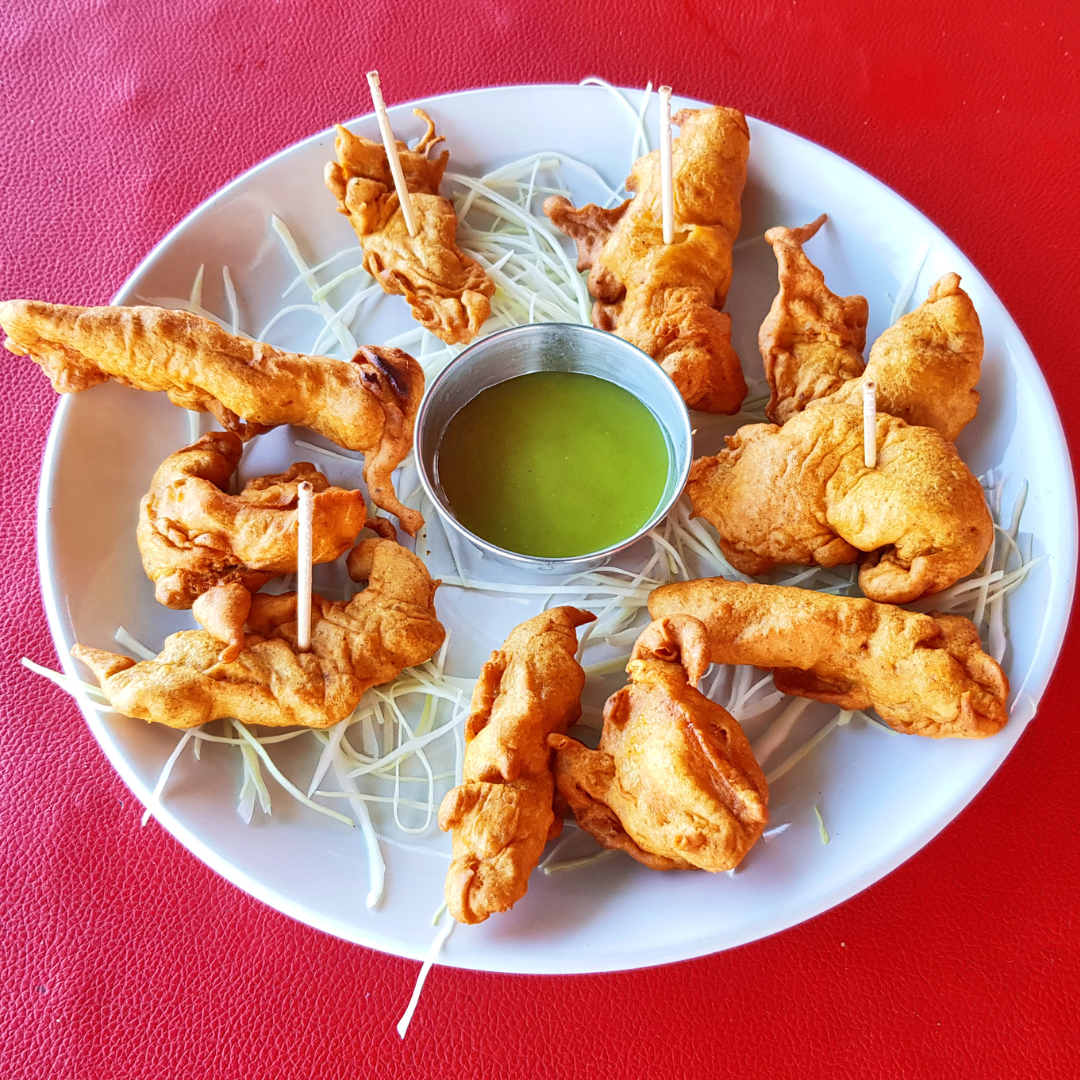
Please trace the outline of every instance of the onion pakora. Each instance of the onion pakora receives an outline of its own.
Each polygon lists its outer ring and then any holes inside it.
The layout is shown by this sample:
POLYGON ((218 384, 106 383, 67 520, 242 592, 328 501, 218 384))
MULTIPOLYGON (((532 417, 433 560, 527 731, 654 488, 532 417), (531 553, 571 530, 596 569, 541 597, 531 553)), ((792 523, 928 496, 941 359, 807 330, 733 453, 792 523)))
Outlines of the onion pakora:
POLYGON ((869 308, 863 296, 838 297, 826 286, 823 273, 805 255, 802 245, 815 235, 827 218, 825 214, 800 229, 773 227, 764 234, 778 262, 779 290, 757 336, 771 396, 765 411, 770 420, 781 425, 814 400, 827 397, 864 372, 863 352, 869 308))
POLYGON ((490 914, 509 910, 527 891, 529 875, 539 862, 545 844, 560 832, 563 821, 553 813, 554 784, 547 736, 564 731, 581 716, 580 697, 586 676, 575 658, 577 647, 576 627, 595 619, 591 613, 570 607, 553 608, 517 626, 482 669, 473 693, 470 714, 466 722, 463 783, 446 794, 439 811, 439 828, 453 833, 453 856, 444 887, 449 913, 461 923, 482 923, 490 914))
POLYGON ((248 724, 329 728, 351 714, 366 689, 392 681, 402 670, 432 658, 446 637, 434 607, 435 582, 415 555, 391 539, 362 539, 347 559, 350 575, 368 586, 347 602, 312 596, 310 651, 300 651, 297 645, 297 594, 253 595, 246 620, 244 648, 232 662, 219 662, 221 641, 207 629, 170 634, 156 660, 136 662, 125 656, 76 644, 71 653, 94 672, 108 701, 121 714, 182 729, 229 717, 248 724))
POLYGON ((403 141, 396 144, 417 224, 417 236, 410 236, 400 205, 384 145, 357 136, 338 124, 335 148, 338 161, 326 164, 325 183, 338 202, 338 211, 348 217, 364 251, 364 266, 387 294, 404 296, 416 321, 448 344, 467 344, 475 336, 490 313, 490 301, 496 287, 481 266, 458 248, 455 239, 458 222, 452 204, 438 193, 449 155, 445 150, 433 160, 429 153, 444 137, 435 135, 434 123, 423 110, 413 110, 427 125, 427 131, 412 151, 403 141))
POLYGON ((364 456, 363 475, 374 504, 397 517, 410 536, 423 524, 423 517, 397 500, 391 474, 410 452, 415 418, 424 389, 423 370, 414 358, 399 349, 362 346, 350 361, 291 353, 227 332, 210 320, 185 312, 146 306, 85 308, 21 300, 0 302, 0 324, 6 332, 8 351, 29 356, 44 369, 57 393, 75 393, 111 380, 146 391, 164 391, 178 407, 212 413, 222 426, 245 441, 282 423, 302 426, 364 456))
POLYGON ((660 870, 696 868, 718 873, 736 867, 760 836, 768 821, 768 787, 741 727, 728 712, 694 687, 709 665, 709 644, 704 626, 692 617, 677 615, 656 620, 639 636, 627 668, 631 682, 606 702, 602 735, 596 751, 561 733, 548 737, 556 751, 555 774, 558 790, 574 813, 579 825, 605 847, 622 850, 649 867, 660 870))
MULTIPOLYGON (((169 456, 156 471, 149 491, 141 502, 136 535, 145 571, 155 585, 155 598, 167 607, 185 609, 214 588, 234 584, 254 593, 274 577, 297 570, 298 538, 298 486, 303 481, 313 487, 312 562, 318 564, 336 560, 350 548, 365 525, 366 507, 363 492, 335 488, 309 462, 294 463, 285 473, 252 479, 235 497, 226 490, 242 454, 243 444, 235 434, 215 431, 169 456)), ((242 626, 247 613, 238 607, 235 590, 203 605, 215 605, 219 628, 226 610, 232 611, 232 632, 224 639, 234 648, 243 646, 242 626), (225 607, 225 595, 232 598, 225 607)))
POLYGON ((975 624, 961 616, 923 614, 861 598, 835 596, 798 588, 734 582, 713 578, 671 584, 652 591, 648 609, 654 618, 689 615, 703 622, 708 634, 709 659, 714 663, 751 665, 772 670, 775 684, 781 692, 835 704, 850 710, 872 708, 897 732, 940 738, 983 738, 994 734, 1007 722, 1008 681, 999 664, 982 650, 975 624))
POLYGON ((721 551, 737 571, 759 576, 779 564, 834 566, 860 561, 859 585, 868 598, 903 604, 942 591, 977 568, 992 542, 993 522, 981 487, 951 443, 931 428, 912 426, 895 417, 877 413, 877 467, 865 467, 862 408, 830 403, 798 413, 782 427, 769 424, 746 425, 727 438, 727 450, 693 462, 687 489, 695 512, 719 530, 721 551))
POLYGON ((931 427, 952 442, 977 413, 980 395, 974 388, 979 380, 985 343, 979 318, 956 273, 948 273, 931 286, 926 302, 899 319, 874 342, 864 374, 843 384, 831 397, 809 403, 813 406, 830 402, 861 404, 864 381, 874 380, 877 387, 877 409, 917 426, 931 427))
POLYGON ((663 244, 659 150, 637 159, 625 187, 634 197, 613 210, 588 205, 576 210, 564 196, 550 196, 542 208, 554 225, 578 243, 578 270, 589 270, 588 289, 596 301, 592 314, 593 325, 621 336, 652 356, 673 379, 688 407, 714 413, 736 414, 748 390, 731 339, 731 317, 721 312, 732 278, 732 248, 741 226, 741 206, 749 148, 749 131, 743 114, 733 109, 715 107, 681 111, 673 118, 682 131, 673 143, 674 243, 663 244))
POLYGON ((913 425, 933 428, 952 442, 976 414, 980 395, 973 389, 979 381, 984 342, 978 316, 956 273, 945 274, 930 288, 927 301, 889 327, 874 343, 865 370, 862 361, 868 305, 862 296, 838 297, 828 289, 821 271, 806 257, 802 245, 816 234, 827 218, 824 214, 802 229, 772 228, 765 235, 778 261, 779 290, 759 333, 759 345, 771 394, 765 414, 780 425, 807 407, 825 404, 861 404, 864 381, 875 381, 877 409, 913 425))

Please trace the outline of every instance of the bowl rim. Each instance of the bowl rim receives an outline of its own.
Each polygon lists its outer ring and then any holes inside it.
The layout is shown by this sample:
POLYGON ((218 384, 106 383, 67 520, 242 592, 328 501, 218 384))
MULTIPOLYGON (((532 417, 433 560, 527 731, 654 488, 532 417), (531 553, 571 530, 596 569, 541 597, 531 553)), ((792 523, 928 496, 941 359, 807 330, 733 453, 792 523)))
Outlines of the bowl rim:
MULTIPOLYGON (((419 479, 425 493, 444 523, 484 553, 526 569, 554 572, 578 570, 583 563, 599 564, 640 540, 668 515, 685 490, 693 460, 693 430, 688 409, 671 377, 656 360, 637 346, 615 334, 586 324, 566 322, 524 323, 497 331, 477 339, 449 362, 427 388, 415 420, 413 445, 419 479), (683 462, 676 461, 676 479, 667 498, 660 502, 644 524, 629 537, 605 548, 572 556, 539 556, 522 554, 499 546, 475 534, 459 521, 441 492, 434 476, 429 475, 422 452, 422 434, 430 405, 443 385, 463 359, 473 350, 506 337, 511 337, 539 329, 571 332, 589 338, 598 337, 617 342, 635 362, 647 363, 676 402, 686 449, 683 462)), ((675 451, 669 427, 656 413, 649 403, 620 383, 605 379, 629 393, 645 406, 663 431, 673 458, 675 451)), ((476 391, 468 400, 472 401, 485 390, 514 378, 534 372, 524 372, 495 382, 476 391)))

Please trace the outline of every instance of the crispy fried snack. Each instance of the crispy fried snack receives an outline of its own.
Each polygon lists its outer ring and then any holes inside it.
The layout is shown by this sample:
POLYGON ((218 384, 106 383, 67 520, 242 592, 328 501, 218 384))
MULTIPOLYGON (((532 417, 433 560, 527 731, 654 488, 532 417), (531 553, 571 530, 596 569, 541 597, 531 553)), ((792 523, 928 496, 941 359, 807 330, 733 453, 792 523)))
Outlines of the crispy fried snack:
POLYGON ((868 308, 863 296, 838 297, 827 288, 822 272, 806 256, 801 246, 816 234, 826 219, 825 214, 801 229, 773 228, 765 234, 778 260, 779 291, 759 332, 759 345, 772 395, 765 414, 780 425, 808 406, 823 403, 861 404, 863 382, 873 379, 877 386, 877 409, 915 425, 934 428, 952 442, 976 413, 980 396, 974 389, 979 379, 984 342, 979 318, 956 273, 946 274, 931 287, 926 303, 898 320, 874 344, 865 370, 861 359, 868 308))
POLYGON ((956 273, 948 273, 931 286, 927 300, 914 311, 900 318, 875 341, 863 376, 846 383, 825 401, 855 404, 862 401, 862 383, 868 379, 876 380, 878 409, 916 425, 934 428, 951 442, 976 415, 980 396, 974 388, 979 380, 984 341, 979 318, 956 273))
POLYGON ((765 413, 774 423, 783 424, 813 400, 829 396, 862 373, 868 305, 863 296, 838 297, 827 288, 822 272, 806 256, 801 246, 818 232, 828 215, 822 214, 813 222, 796 230, 776 226, 765 233, 765 239, 772 247, 778 263, 779 290, 759 331, 758 342, 772 396, 765 413))
POLYGON ((252 479, 238 496, 229 495, 226 489, 242 454, 243 443, 230 432, 213 432, 168 457, 156 471, 148 494, 141 500, 137 537, 145 571, 155 585, 155 599, 172 608, 190 608, 196 599, 215 586, 235 582, 254 592, 276 576, 297 570, 297 491, 300 481, 313 485, 313 563, 333 562, 352 546, 365 524, 366 510, 363 492, 335 488, 309 462, 294 463, 286 473, 252 479))
POLYGON ((444 138, 435 134, 434 123, 422 109, 413 110, 429 127, 413 151, 400 141, 396 144, 418 225, 417 237, 409 236, 383 145, 357 136, 338 124, 335 145, 338 161, 326 164, 325 183, 338 201, 338 210, 349 218, 364 251, 364 267, 389 295, 404 295, 416 320, 448 344, 465 344, 472 340, 489 314, 495 286, 480 265, 456 247, 457 220, 452 204, 438 193, 449 155, 445 149, 434 161, 429 158, 430 150, 444 138))
POLYGON ((771 670, 780 691, 853 709, 873 708, 898 732, 933 737, 980 738, 995 734, 1007 721, 1008 681, 1000 666, 982 651, 974 624, 960 616, 922 614, 865 599, 834 596, 798 588, 738 583, 712 578, 661 586, 650 595, 649 612, 655 618, 689 615, 703 622, 708 634, 709 659, 716 663, 745 664, 771 670))
POLYGON ((746 425, 726 439, 728 450, 693 462, 687 489, 695 512, 719 530, 721 548, 733 568, 753 576, 785 563, 830 567, 862 560, 858 583, 868 598, 904 604, 941 591, 976 569, 992 541, 993 524, 981 487, 951 444, 932 428, 910 426, 896 417, 877 414, 877 468, 864 466, 862 409, 856 406, 829 404, 799 412, 781 428, 770 424, 746 425))
POLYGON ((182 729, 229 716, 248 724, 328 728, 349 715, 367 689, 393 680, 402 670, 432 657, 446 635, 436 616, 433 600, 436 587, 419 558, 392 540, 363 539, 350 555, 349 572, 369 585, 346 603, 312 596, 311 651, 297 650, 297 594, 254 595, 247 621, 245 647, 234 662, 219 663, 220 640, 207 630, 184 631, 170 635, 156 660, 136 663, 130 658, 76 644, 71 653, 93 670, 113 708, 126 715, 182 729))
POLYGON ((768 823, 768 787, 740 725, 721 707, 703 696, 694 686, 710 663, 705 629, 696 619, 677 615, 652 622, 637 640, 627 669, 631 683, 608 699, 599 749, 593 751, 566 735, 554 734, 547 740, 556 750, 555 776, 558 790, 574 812, 579 825, 605 847, 621 849, 649 867, 660 870, 697 868, 717 873, 737 866, 768 823))
POLYGON ((57 393, 77 392, 112 379, 124 385, 148 391, 165 391, 174 405, 212 413, 224 427, 246 440, 279 424, 301 425, 365 456, 364 477, 375 505, 398 517, 406 531, 413 535, 424 521, 419 513, 403 506, 395 495, 391 475, 411 449, 414 420, 425 387, 422 368, 410 355, 397 349, 362 346, 350 362, 291 353, 223 331, 216 323, 185 312, 151 307, 113 307, 83 308, 21 300, 0 303, 0 323, 8 336, 6 347, 15 354, 28 355, 46 371, 57 393))
POLYGON ((741 225, 741 199, 746 180, 749 134, 745 118, 738 110, 716 107, 681 111, 673 119, 682 129, 673 146, 675 243, 663 245, 659 150, 637 160, 625 188, 637 194, 619 207, 606 210, 591 204, 576 210, 564 196, 548 197, 543 210, 555 226, 578 242, 578 270, 590 269, 588 288, 596 301, 592 315, 593 326, 614 332, 653 356, 673 379, 689 407, 715 413, 736 413, 747 391, 738 357, 731 344, 731 316, 721 313, 732 277, 732 247, 741 225))
POLYGON ((516 627, 482 669, 473 694, 470 715, 466 722, 463 784, 447 793, 439 812, 440 829, 453 831, 453 859, 446 878, 445 895, 450 914, 461 923, 482 923, 491 913, 507 911, 526 893, 530 872, 537 866, 545 843, 560 832, 562 823, 553 811, 554 782, 547 736, 564 730, 580 716, 580 697, 586 676, 575 658, 577 646, 576 627, 595 619, 591 613, 568 607, 550 609, 516 627))

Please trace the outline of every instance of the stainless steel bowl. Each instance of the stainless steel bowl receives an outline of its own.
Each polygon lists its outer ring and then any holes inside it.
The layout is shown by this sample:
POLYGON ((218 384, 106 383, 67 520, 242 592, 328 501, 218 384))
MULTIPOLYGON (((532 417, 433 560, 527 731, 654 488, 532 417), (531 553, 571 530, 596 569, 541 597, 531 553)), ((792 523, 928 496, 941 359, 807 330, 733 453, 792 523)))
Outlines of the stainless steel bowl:
POLYGON ((597 567, 619 551, 634 543, 664 518, 682 492, 688 476, 692 454, 692 434, 688 412, 675 385, 659 365, 645 353, 616 335, 578 324, 547 323, 513 327, 481 339, 460 354, 432 383, 417 415, 415 445, 421 483, 447 526, 482 552, 514 567, 547 573, 567 574, 597 567), (652 516, 634 535, 602 550, 574 557, 542 558, 505 550, 473 534, 457 520, 437 480, 436 458, 440 438, 451 418, 481 391, 515 377, 541 371, 570 371, 596 376, 625 388, 649 408, 664 434, 670 456, 664 496, 652 516))

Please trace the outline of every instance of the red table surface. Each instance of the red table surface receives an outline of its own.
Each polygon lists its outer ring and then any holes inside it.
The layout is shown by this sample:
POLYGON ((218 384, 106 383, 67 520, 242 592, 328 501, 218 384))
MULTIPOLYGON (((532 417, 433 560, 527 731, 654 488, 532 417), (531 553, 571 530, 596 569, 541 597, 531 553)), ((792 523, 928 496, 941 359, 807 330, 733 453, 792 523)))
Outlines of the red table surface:
MULTIPOLYGON (((1080 662, 1075 628, 1037 718, 988 787, 938 839, 875 887, 804 925, 733 951, 662 968, 588 977, 513 977, 435 968, 406 1041, 394 1031, 419 965, 335 940, 263 906, 208 870, 154 823, 140 829, 140 808, 99 751, 70 699, 17 665, 21 655, 56 664, 39 597, 34 545, 34 507, 40 461, 56 398, 35 366, 4 354, 0 609, 0 986, 0 1075, 7 1077, 412 1077, 994 1077, 1078 1075, 1080 847, 1076 710, 1067 681, 1080 662)), ((106 303, 157 239, 224 182, 290 143, 370 107, 363 72, 378 65, 389 102, 485 85, 574 81, 595 73, 623 86, 669 80, 678 92, 735 106, 829 147, 884 180, 938 223, 978 265, 1020 325, 1048 378, 1074 449, 1080 436, 1077 324, 1080 8, 1058 2, 868 4, 857 0, 750 0, 441 5, 300 0, 129 4, 119 0, 8 0, 0 9, 0 296, 106 303)))

